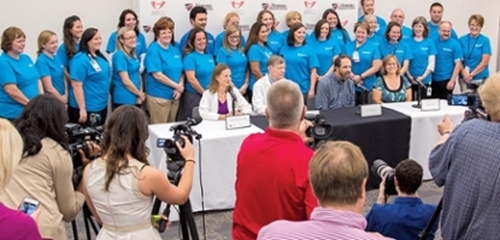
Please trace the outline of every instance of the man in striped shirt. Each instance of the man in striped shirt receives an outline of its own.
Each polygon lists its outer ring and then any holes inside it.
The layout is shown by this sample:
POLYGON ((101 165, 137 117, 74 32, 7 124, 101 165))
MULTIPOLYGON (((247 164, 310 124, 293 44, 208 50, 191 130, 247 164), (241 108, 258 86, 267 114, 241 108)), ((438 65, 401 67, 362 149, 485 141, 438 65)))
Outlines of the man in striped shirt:
POLYGON ((359 147, 345 141, 327 142, 318 149, 310 163, 309 176, 313 191, 319 202, 320 206, 315 208, 312 213, 310 221, 294 222, 282 220, 276 221, 264 227, 259 231, 258 240, 271 240, 285 239, 289 240, 300 239, 355 239, 360 240, 385 239, 381 234, 365 232, 367 223, 362 213, 366 195, 365 186, 368 176, 368 165, 359 147))

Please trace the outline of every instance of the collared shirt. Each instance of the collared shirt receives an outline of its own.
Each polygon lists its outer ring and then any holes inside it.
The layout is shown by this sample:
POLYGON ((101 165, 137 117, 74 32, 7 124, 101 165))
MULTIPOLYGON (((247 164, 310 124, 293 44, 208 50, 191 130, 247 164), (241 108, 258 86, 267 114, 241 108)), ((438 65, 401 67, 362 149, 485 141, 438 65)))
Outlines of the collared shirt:
MULTIPOLYGON (((419 239, 418 235, 426 226, 433 214, 436 208, 436 205, 424 204, 420 198, 414 197, 397 197, 392 204, 374 204, 372 208, 366 217, 368 224, 365 231, 378 232, 385 236, 397 239, 404 239, 406 240, 419 239)), ((434 239, 434 235, 438 225, 437 221, 428 238, 430 240, 434 239)))
POLYGON ((500 180, 499 176, 500 168, 500 123, 474 119, 456 126, 446 142, 435 147, 429 157, 429 168, 433 179, 439 187, 445 185, 443 196, 443 207, 441 215, 441 234, 444 239, 480 239, 484 240, 499 239, 500 233, 500 180))
POLYGON ((313 150, 307 147, 300 136, 292 132, 267 128, 265 132, 250 135, 243 141, 238 155, 235 187, 236 197, 233 219, 232 238, 237 240, 256 239, 258 231, 264 226, 274 221, 282 219, 293 221, 300 221, 308 219, 312 211, 317 205, 317 201, 312 192, 308 175, 309 163, 313 155, 313 150))
POLYGON ((331 73, 319 82, 317 88, 317 93, 315 101, 316 109, 320 110, 324 110, 340 108, 345 107, 351 107, 355 105, 355 90, 354 83, 350 80, 339 80, 335 74, 336 73, 331 73))
POLYGON ((283 239, 292 240, 313 239, 318 240, 325 239, 355 239, 359 240, 376 239, 382 239, 364 230, 367 224, 366 220, 361 214, 345 211, 338 211, 325 209, 321 207, 316 207, 311 215, 311 220, 300 222, 293 222, 284 220, 276 221, 260 230, 257 240, 279 240, 283 239))

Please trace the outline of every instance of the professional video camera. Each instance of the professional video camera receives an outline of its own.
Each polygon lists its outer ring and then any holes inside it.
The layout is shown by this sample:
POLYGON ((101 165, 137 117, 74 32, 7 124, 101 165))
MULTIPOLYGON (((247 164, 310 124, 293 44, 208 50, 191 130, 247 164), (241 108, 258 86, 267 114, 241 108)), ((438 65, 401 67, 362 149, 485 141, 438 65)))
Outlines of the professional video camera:
POLYGON ((374 161, 371 170, 373 174, 381 178, 386 178, 385 186, 385 190, 384 194, 387 195, 396 195, 398 194, 396 190, 394 179, 395 175, 395 170, 388 165, 385 161, 379 159, 374 161))
POLYGON ((478 94, 470 94, 468 98, 468 109, 464 113, 464 118, 462 122, 468 121, 474 119, 478 119, 489 120, 489 117, 485 109, 482 104, 482 102, 478 94))
POLYGON ((306 136, 314 139, 313 146, 314 147, 315 147, 322 141, 328 140, 333 132, 334 129, 332 125, 328 123, 326 119, 323 117, 319 115, 306 115, 306 117, 305 118, 313 123, 313 126, 306 129, 306 136))

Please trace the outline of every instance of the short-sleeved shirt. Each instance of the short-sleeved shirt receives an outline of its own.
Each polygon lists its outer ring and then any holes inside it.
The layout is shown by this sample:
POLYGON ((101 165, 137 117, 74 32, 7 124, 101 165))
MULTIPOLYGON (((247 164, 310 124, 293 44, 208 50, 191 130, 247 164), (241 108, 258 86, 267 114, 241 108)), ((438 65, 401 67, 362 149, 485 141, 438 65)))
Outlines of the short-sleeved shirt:
POLYGON ((161 47, 157 41, 151 43, 146 54, 145 60, 144 62, 147 73, 145 88, 146 93, 151 96, 168 100, 174 99, 173 94, 174 89, 162 83, 153 77, 153 73, 160 72, 176 83, 179 83, 183 74, 184 66, 181 51, 176 47, 169 44, 168 48, 161 47))
MULTIPOLYGON (((413 57, 410 61, 409 68, 409 73, 414 77, 419 77, 423 75, 426 71, 428 67, 429 63, 429 56, 435 56, 437 53, 436 49, 435 44, 431 39, 427 38, 423 39, 422 41, 418 41, 412 38, 407 41, 409 48, 412 53, 413 57)), ((429 74, 426 79, 422 80, 422 83, 426 84, 430 83, 433 75, 429 74)))
MULTIPOLYGON (((381 29, 386 27, 387 25, 386 21, 381 17, 379 16, 375 16, 377 24, 377 28, 376 28, 375 32, 377 32, 381 29)), ((364 21, 365 17, 365 15, 363 15, 358 18, 358 22, 360 22, 364 21)))
MULTIPOLYGON (((201 53, 197 51, 194 51, 185 56, 183 63, 184 65, 184 71, 194 71, 196 78, 201 86, 205 91, 210 83, 212 74, 215 67, 215 63, 213 55, 209 53, 201 53)), ((191 93, 199 94, 191 85, 188 81, 184 90, 191 93)))
POLYGON ((24 106, 16 101, 4 90, 4 86, 8 84, 15 84, 18 89, 30 100, 34 98, 40 94, 39 84, 40 76, 33 62, 29 56, 25 54, 20 54, 17 60, 6 53, 3 53, 0 57, 0 118, 14 119, 19 116, 24 108, 24 106))
MULTIPOLYGON (((428 28, 429 28, 429 32, 428 36, 430 39, 434 39, 439 38, 439 25, 434 25, 430 20, 427 24, 428 28)), ((452 27, 451 36, 452 38, 456 40, 459 40, 458 36, 455 30, 452 27)))
POLYGON ((308 93, 310 89, 311 80, 311 70, 318 67, 319 65, 314 49, 310 45, 305 44, 300 46, 290 46, 286 45, 280 50, 280 54, 286 61, 285 79, 286 78, 297 83, 300 87, 302 93, 304 94, 308 93))
POLYGON ((463 59, 463 55, 461 47, 458 41, 452 38, 445 40, 439 38, 435 40, 435 44, 437 52, 436 58, 435 69, 432 76, 433 80, 438 82, 443 81, 449 80, 452 76, 454 68, 455 68, 455 64, 463 59))
POLYGON ((282 46, 286 45, 286 40, 281 33, 275 30, 273 31, 271 31, 268 35, 267 42, 267 46, 272 53, 273 54, 278 54, 282 46))
POLYGON ((316 54, 319 64, 317 71, 318 75, 322 76, 325 75, 330 68, 333 64, 333 57, 341 54, 341 49, 337 42, 333 41, 331 37, 325 40, 318 40, 314 33, 309 35, 307 39, 307 45, 311 46, 314 50, 316 54))
MULTIPOLYGON (((403 25, 401 29, 401 33, 402 37, 401 36, 401 41, 405 41, 413 37, 413 33, 412 29, 408 27, 403 25)), ((385 39, 385 35, 387 30, 387 26, 383 26, 379 31, 378 30, 376 34, 385 39)))
MULTIPOLYGON (((225 31, 221 31, 223 32, 219 33, 215 39, 214 44, 214 53, 216 56, 219 51, 219 49, 223 48, 223 44, 225 36, 225 31)), ((240 37, 241 46, 244 48, 246 44, 246 40, 244 36, 242 34, 240 37)))
MULTIPOLYGON (((215 55, 214 48, 215 40, 213 36, 210 32, 206 31, 207 43, 206 52, 214 56, 215 55)), ((183 52, 185 48, 188 40, 189 35, 191 31, 192 30, 188 30, 182 37, 180 43, 180 50, 181 48, 183 52)))
POLYGON ((62 95, 66 94, 66 88, 64 76, 64 65, 60 59, 56 55, 51 57, 44 53, 40 53, 35 64, 36 67, 41 78, 50 77, 52 85, 57 91, 58 93, 62 95))
POLYGON ((229 52, 227 48, 221 47, 218 51, 216 58, 216 62, 219 64, 224 64, 228 65, 228 66, 231 71, 231 78, 233 83, 235 87, 240 88, 245 82, 246 75, 248 71, 248 60, 243 50, 233 49, 232 48, 229 52))
MULTIPOLYGON (((145 36, 141 33, 139 33, 137 37, 136 45, 135 50, 137 56, 139 56, 142 54, 146 53, 147 49, 147 45, 145 36)), ((110 35, 110 36, 107 43, 106 52, 109 54, 115 52, 116 48, 117 30, 110 35)))
MULTIPOLYGON (((93 57, 84 52, 80 52, 71 59, 70 70, 70 80, 75 81, 82 82, 86 109, 89 112, 99 112, 103 110, 107 107, 109 94, 111 73, 110 70, 110 66, 107 60, 99 56, 93 57)), ((69 93, 69 106, 75 108, 79 109, 73 89, 69 93)))
POLYGON ((342 46, 344 46, 349 42, 351 41, 350 37, 347 31, 343 29, 335 28, 330 31, 330 38, 338 44, 341 48, 341 50, 343 50, 342 46))
MULTIPOLYGON (((487 55, 491 56, 492 52, 491 51, 491 47, 489 38, 481 34, 476 37, 474 37, 468 34, 461 37, 459 41, 463 52, 463 59, 464 67, 468 67, 470 72, 471 72, 479 65, 482 60, 482 55, 487 55)), ((487 64, 486 67, 478 74, 473 79, 481 79, 489 77, 489 68, 487 64)))
POLYGON ((113 103, 118 104, 124 104, 131 105, 135 105, 138 97, 136 95, 126 88, 120 75, 121 72, 126 72, 129 78, 135 87, 139 90, 141 89, 140 68, 140 61, 138 55, 130 56, 126 54, 123 50, 120 50, 115 52, 112 56, 113 74, 112 72, 113 94, 112 99, 113 103))
POLYGON ((380 46, 381 55, 382 59, 389 55, 395 55, 398 60, 400 66, 402 67, 404 63, 404 61, 409 60, 413 58, 412 52, 406 42, 400 41, 396 43, 392 43, 384 39, 380 46))
MULTIPOLYGON (((259 67, 262 74, 263 75, 267 74, 267 64, 268 60, 273 54, 273 53, 270 48, 266 45, 261 45, 257 43, 251 46, 248 50, 247 55, 248 61, 249 63, 253 62, 257 62, 259 63, 259 67)), ((253 74, 250 74, 250 82, 249 89, 252 90, 254 85, 257 80, 253 74)), ((269 43, 269 38, 268 41, 269 43)))
POLYGON ((393 90, 388 88, 383 77, 383 76, 377 78, 374 88, 382 92, 382 102, 386 103, 397 102, 402 102, 406 101, 406 93, 407 89, 411 87, 411 84, 407 81, 405 81, 403 77, 400 77, 400 87, 397 89, 393 90))
MULTIPOLYGON (((66 51, 66 47, 64 43, 62 43, 58 48, 56 56, 60 58, 61 62, 63 63, 65 67, 69 69, 70 62, 73 56, 71 57, 69 57, 66 51)), ((80 49, 80 43, 75 43, 74 45, 76 53, 74 54, 76 55, 80 49)))
MULTIPOLYGON (((372 62, 375 60, 380 60, 381 58, 380 52, 378 47, 374 44, 366 40, 360 47, 356 47, 356 40, 347 43, 345 49, 345 53, 351 58, 352 62, 352 70, 353 74, 358 75, 363 73, 372 67, 372 62), (354 60, 354 55, 358 55, 359 59, 358 61, 354 60)), ((375 82, 376 78, 375 74, 367 77, 363 80, 364 87, 371 91, 375 82)), ((356 88, 357 91, 360 91, 360 88, 356 88)))
POLYGON ((375 34, 374 34, 370 36, 367 36, 367 41, 370 42, 378 47, 383 43, 384 39, 381 37, 375 34))

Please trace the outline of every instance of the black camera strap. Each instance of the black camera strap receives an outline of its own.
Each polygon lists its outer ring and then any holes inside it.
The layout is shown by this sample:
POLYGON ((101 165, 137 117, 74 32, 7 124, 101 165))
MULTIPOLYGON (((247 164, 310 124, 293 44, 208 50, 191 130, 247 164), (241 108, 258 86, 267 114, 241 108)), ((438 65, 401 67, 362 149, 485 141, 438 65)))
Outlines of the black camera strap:
POLYGON ((438 219, 440 215, 442 208, 442 198, 441 198, 430 220, 424 229, 420 232, 419 237, 420 240, 427 240, 432 228, 438 219))

